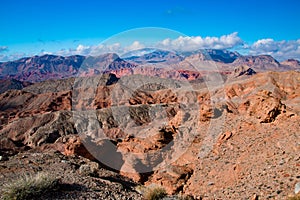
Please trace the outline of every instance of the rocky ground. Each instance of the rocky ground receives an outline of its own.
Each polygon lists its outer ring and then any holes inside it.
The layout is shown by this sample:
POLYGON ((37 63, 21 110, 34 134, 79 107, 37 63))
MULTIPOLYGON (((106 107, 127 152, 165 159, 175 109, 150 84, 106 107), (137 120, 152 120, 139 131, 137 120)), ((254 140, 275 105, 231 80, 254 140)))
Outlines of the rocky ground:
POLYGON ((1 185, 4 185, 13 181, 27 174, 36 174, 39 172, 43 172, 47 173, 51 176, 58 178, 60 182, 58 189, 52 192, 46 193, 39 197, 35 197, 38 199, 125 199, 141 199, 142 197, 135 189, 137 184, 131 181, 130 179, 122 177, 117 173, 101 168, 98 164, 82 157, 74 156, 65 156, 59 152, 49 151, 43 152, 26 152, 6 157, 8 160, 0 162, 0 175, 1 185))
POLYGON ((270 72, 254 74, 250 69, 237 70, 238 75, 232 74, 225 83, 219 83, 215 76, 207 77, 206 83, 191 83, 139 76, 117 80, 111 75, 97 79, 66 80, 64 85, 54 82, 40 83, 28 86, 21 90, 10 90, 0 95, 1 118, 0 141, 2 161, 0 163, 0 185, 8 182, 25 172, 49 171, 61 179, 63 186, 59 191, 49 194, 45 194, 44 198, 71 199, 142 199, 141 195, 134 189, 136 184, 151 185, 156 184, 164 187, 169 194, 183 193, 198 199, 285 199, 294 193, 295 185, 300 182, 300 72, 270 72), (106 165, 96 164, 99 160, 106 165), (93 171, 86 174, 86 168, 93 171), (70 85, 76 88, 70 91, 70 85), (112 172, 108 167, 112 168, 117 172, 112 172))

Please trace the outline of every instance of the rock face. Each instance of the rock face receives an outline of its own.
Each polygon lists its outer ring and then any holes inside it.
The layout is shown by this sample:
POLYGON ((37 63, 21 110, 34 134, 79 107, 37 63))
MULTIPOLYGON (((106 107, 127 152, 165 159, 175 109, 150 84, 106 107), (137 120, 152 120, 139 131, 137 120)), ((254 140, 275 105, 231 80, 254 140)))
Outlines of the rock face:
MULTIPOLYGON (((108 168, 145 185, 158 184, 166 188, 168 194, 179 193, 189 194, 199 199, 223 199, 244 197, 249 200, 254 193, 263 198, 267 196, 281 199, 287 197, 299 176, 299 153, 300 73, 295 72, 270 72, 254 74, 245 78, 228 79, 224 84, 220 84, 212 77, 203 78, 207 83, 192 83, 185 81, 138 75, 117 77, 116 75, 110 74, 88 77, 71 78, 67 80, 52 81, 37 83, 19 90, 8 90, 0 95, 1 126, 0 131, 0 153, 4 155, 14 154, 24 151, 45 151, 51 149, 57 150, 68 156, 81 156, 97 162, 103 167, 108 168)), ((82 174, 94 174, 96 165, 85 163, 83 168, 74 163, 74 170, 81 169, 82 174)), ((124 63, 115 55, 111 54, 91 63, 104 62, 109 59, 124 63)), ((246 74, 253 71, 243 68, 239 73, 246 74)))
POLYGON ((63 138, 61 142, 64 143, 64 148, 63 153, 67 156, 72 156, 76 155, 81 156, 90 160, 96 160, 94 156, 87 150, 79 136, 69 136, 71 137, 67 137, 63 138))

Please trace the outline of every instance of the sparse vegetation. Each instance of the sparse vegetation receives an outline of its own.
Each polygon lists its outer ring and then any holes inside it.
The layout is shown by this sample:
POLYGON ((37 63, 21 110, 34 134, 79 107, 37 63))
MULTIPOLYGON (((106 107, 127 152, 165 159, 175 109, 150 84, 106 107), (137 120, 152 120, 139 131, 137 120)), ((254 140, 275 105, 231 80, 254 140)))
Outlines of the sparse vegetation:
POLYGON ((164 188, 157 186, 152 186, 154 187, 150 187, 145 190, 143 195, 145 199, 146 200, 158 200, 162 199, 167 196, 166 190, 164 188))
POLYGON ((298 194, 292 197, 290 197, 286 200, 300 200, 300 193, 298 193, 298 194))
POLYGON ((16 180, 11 183, 4 185, 2 189, 2 199, 5 200, 15 200, 32 199, 39 198, 40 195, 58 188, 59 181, 60 180, 48 174, 44 173, 38 173, 34 175, 26 175, 16 180))

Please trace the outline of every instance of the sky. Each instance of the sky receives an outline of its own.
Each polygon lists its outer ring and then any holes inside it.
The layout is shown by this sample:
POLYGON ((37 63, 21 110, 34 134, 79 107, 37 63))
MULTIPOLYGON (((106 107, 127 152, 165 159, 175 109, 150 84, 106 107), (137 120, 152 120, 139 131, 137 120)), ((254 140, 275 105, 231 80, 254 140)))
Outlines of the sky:
POLYGON ((193 50, 203 48, 211 48, 235 50, 245 54, 269 54, 280 60, 291 58, 300 59, 300 0, 249 0, 245 1, 239 0, 216 0, 212 1, 192 0, 153 0, 149 1, 133 0, 111 1, 91 0, 53 0, 49 1, 37 0, 1 0, 0 5, 0 61, 13 60, 25 56, 39 55, 48 53, 64 55, 79 54, 95 54, 107 51, 115 51, 119 53, 145 47, 150 45, 180 51, 193 50))

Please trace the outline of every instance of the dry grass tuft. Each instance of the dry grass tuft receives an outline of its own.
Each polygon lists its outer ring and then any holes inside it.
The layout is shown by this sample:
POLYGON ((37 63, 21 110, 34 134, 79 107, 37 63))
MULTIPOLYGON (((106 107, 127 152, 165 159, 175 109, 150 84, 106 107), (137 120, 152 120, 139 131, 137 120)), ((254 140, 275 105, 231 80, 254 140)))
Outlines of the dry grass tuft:
POLYGON ((154 187, 150 187, 146 189, 143 195, 145 199, 146 200, 158 200, 162 199, 167 196, 166 190, 165 189, 161 187, 156 186, 154 187))
POLYGON ((300 193, 298 193, 298 194, 292 197, 290 197, 286 200, 300 200, 300 193))
POLYGON ((2 189, 2 199, 5 200, 15 200, 28 199, 32 199, 39 198, 39 196, 47 192, 57 189, 59 184, 59 179, 56 178, 48 174, 44 173, 38 173, 34 175, 27 175, 20 178, 16 180, 11 183, 4 185, 2 189))

